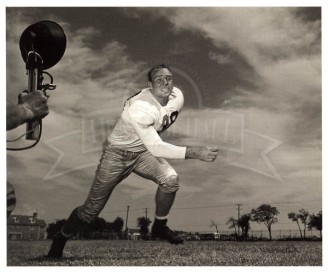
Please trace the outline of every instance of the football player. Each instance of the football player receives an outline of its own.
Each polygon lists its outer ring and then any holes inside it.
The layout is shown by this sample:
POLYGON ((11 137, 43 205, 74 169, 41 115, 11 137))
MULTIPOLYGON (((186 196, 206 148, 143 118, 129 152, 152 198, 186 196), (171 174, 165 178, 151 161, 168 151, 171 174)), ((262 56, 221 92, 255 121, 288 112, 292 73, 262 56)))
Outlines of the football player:
POLYGON ((167 218, 179 187, 179 177, 175 170, 165 159, 197 159, 208 162, 214 162, 219 151, 217 147, 199 146, 188 147, 172 145, 161 140, 159 134, 171 126, 177 118, 183 106, 184 100, 182 92, 173 85, 173 76, 171 68, 163 64, 153 67, 148 74, 148 88, 144 89, 126 101, 120 118, 111 134, 108 138, 88 196, 83 205, 74 209, 59 233, 55 235, 48 257, 61 258, 67 240, 76 232, 87 228, 90 224, 99 214, 106 204, 114 188, 133 172, 140 176, 153 181, 158 184, 155 200, 156 206, 154 223, 151 231, 154 238, 164 239, 173 244, 178 244, 183 242, 182 238, 167 226, 167 218))

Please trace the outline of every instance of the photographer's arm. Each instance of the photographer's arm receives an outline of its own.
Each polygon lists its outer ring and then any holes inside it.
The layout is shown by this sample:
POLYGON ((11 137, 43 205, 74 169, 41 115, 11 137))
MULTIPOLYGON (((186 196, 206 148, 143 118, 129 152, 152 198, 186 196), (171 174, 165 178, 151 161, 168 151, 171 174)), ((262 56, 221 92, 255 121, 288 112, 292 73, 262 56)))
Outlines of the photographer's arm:
MULTIPOLYGON (((6 108, 7 113, 6 114, 6 130, 10 130, 15 128, 26 122, 30 119, 28 110, 22 105, 20 104, 15 105, 13 104, 8 104, 6 108)), ((32 113, 31 111, 30 114, 32 113)))

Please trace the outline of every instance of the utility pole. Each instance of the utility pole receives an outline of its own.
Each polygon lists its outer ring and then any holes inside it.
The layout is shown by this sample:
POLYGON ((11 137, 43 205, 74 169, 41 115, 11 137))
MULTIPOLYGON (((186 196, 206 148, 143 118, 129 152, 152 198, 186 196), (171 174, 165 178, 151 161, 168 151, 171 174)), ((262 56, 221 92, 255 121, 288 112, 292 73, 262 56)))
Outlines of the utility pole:
POLYGON ((126 221, 126 226, 125 230, 126 234, 126 237, 128 237, 128 218, 129 210, 130 206, 127 206, 127 210, 126 221))
POLYGON ((148 215, 148 211, 147 213, 148 209, 149 208, 145 208, 146 217, 146 221, 147 223, 148 215))
MULTIPOLYGON (((240 219, 240 212, 241 208, 240 208, 242 204, 237 204, 238 216, 238 223, 240 219)), ((237 224, 238 230, 238 236, 240 236, 240 229, 239 224, 237 224)))

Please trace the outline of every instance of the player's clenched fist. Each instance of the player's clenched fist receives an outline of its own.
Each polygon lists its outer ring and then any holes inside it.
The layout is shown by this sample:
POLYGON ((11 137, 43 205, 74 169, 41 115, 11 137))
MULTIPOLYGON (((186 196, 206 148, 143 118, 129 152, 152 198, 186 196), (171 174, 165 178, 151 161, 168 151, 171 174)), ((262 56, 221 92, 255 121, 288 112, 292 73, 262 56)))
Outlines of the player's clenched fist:
POLYGON ((208 162, 213 162, 216 158, 218 154, 218 148, 214 146, 196 146, 194 147, 187 147, 186 154, 186 159, 197 159, 208 162))

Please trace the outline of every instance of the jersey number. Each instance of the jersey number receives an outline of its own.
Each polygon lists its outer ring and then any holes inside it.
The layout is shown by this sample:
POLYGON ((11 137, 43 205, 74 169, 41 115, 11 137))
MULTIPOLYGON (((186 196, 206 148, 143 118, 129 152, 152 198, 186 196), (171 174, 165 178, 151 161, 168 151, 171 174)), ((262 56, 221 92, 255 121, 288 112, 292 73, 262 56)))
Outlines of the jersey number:
POLYGON ((163 116, 162 127, 161 133, 162 132, 171 126, 176 120, 178 116, 178 111, 173 112, 170 116, 170 119, 167 115, 163 116))

